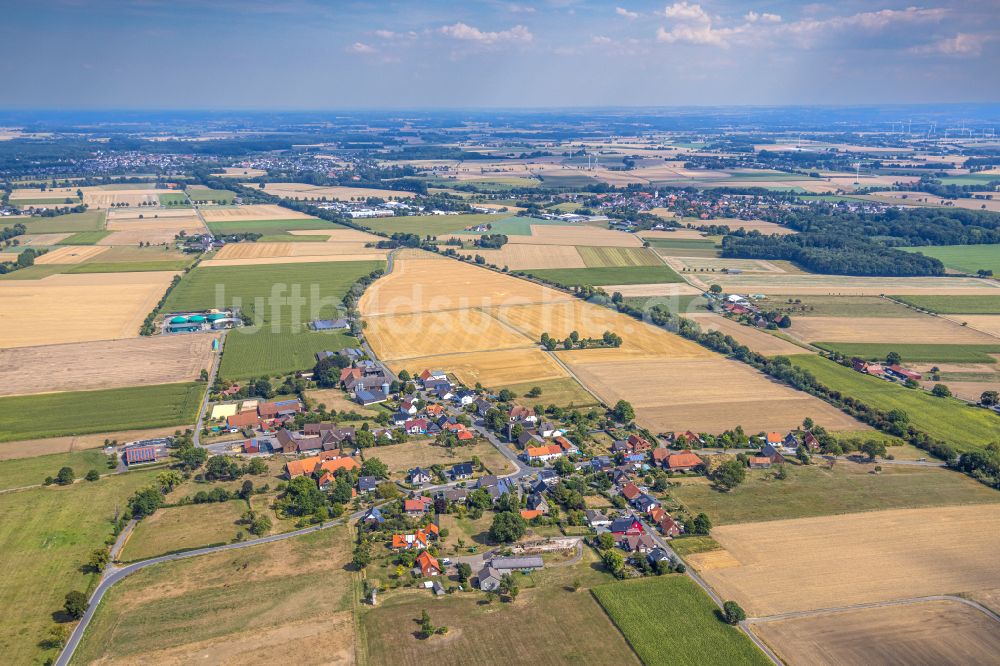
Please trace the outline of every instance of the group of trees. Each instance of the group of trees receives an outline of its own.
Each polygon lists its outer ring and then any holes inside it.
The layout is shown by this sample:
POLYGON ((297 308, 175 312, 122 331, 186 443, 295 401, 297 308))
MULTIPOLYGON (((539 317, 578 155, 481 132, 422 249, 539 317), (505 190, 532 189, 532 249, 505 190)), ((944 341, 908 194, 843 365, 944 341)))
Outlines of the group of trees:
POLYGON ((618 335, 610 331, 605 331, 600 338, 582 338, 578 332, 574 330, 565 338, 561 341, 556 338, 551 337, 547 332, 543 332, 540 337, 540 343, 549 351, 554 351, 561 346, 566 350, 605 347, 617 348, 623 344, 623 339, 618 335))

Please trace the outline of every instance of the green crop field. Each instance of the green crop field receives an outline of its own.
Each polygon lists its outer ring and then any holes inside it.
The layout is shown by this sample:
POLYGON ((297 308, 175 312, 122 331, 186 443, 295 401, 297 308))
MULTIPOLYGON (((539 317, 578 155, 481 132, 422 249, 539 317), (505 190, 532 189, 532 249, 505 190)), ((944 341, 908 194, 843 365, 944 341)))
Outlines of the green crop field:
POLYGON ((668 266, 664 265, 657 266, 638 266, 572 269, 543 269, 524 271, 529 274, 543 279, 569 287, 576 285, 589 286, 666 283, 676 283, 683 282, 682 278, 668 266))
POLYGON ((79 264, 69 267, 64 272, 73 274, 88 273, 148 272, 165 271, 182 271, 192 262, 181 260, 169 261, 127 262, 101 262, 97 261, 79 264))
MULTIPOLYGON (((880 475, 871 474, 872 465, 838 461, 832 469, 819 461, 809 467, 785 463, 786 478, 780 481, 773 478, 773 470, 748 470, 746 481, 730 492, 719 492, 703 477, 682 480, 680 484, 671 489, 671 496, 695 513, 706 512, 716 525, 812 517, 889 509, 915 508, 1000 502, 1000 493, 960 473, 936 467, 885 465, 880 475)), ((858 433, 861 440, 867 436, 863 433, 858 433)))
POLYGON ((564 174, 554 174, 542 176, 542 186, 548 188, 581 188, 600 183, 600 180, 591 176, 580 173, 571 173, 564 174))
POLYGON ((347 227, 320 219, 262 220, 253 220, 209 222, 208 226, 214 234, 223 235, 241 233, 280 234, 292 230, 330 230, 343 229, 347 227))
POLYGON ((893 298, 916 307, 941 314, 1000 314, 1000 295, 993 296, 988 295, 953 296, 898 296, 893 298))
POLYGON ((18 207, 35 206, 70 206, 77 205, 82 202, 77 196, 71 197, 40 198, 24 199, 11 200, 11 204, 18 207))
POLYGON ((495 224, 504 219, 502 215, 480 214, 468 215, 429 215, 401 216, 386 218, 369 219, 361 221, 364 226, 373 230, 384 233, 411 233, 434 236, 455 233, 463 233, 466 228, 484 224, 495 224))
POLYGON ((524 397, 523 401, 529 404, 557 405, 564 408, 569 406, 582 407, 594 405, 598 403, 594 396, 588 392, 575 379, 569 378, 554 379, 522 383, 489 388, 498 390, 504 388, 508 389, 518 396, 523 396, 537 386, 542 390, 541 395, 535 398, 524 397))
POLYGON ((851 357, 855 356, 868 360, 884 360, 889 352, 895 351, 900 354, 904 362, 973 363, 995 363, 996 359, 989 354, 1000 353, 1000 343, 995 345, 929 344, 860 343, 814 342, 817 347, 833 352, 838 352, 851 357))
POLYGON ((921 254, 938 259, 948 268, 955 270, 973 274, 980 270, 991 270, 995 275, 1000 276, 1000 245, 981 244, 977 245, 963 245, 904 247, 898 249, 921 254))
POLYGON ((181 192, 172 192, 174 193, 159 194, 158 196, 159 202, 161 206, 171 205, 184 204, 188 204, 188 199, 187 195, 181 192))
POLYGON ((327 236, 320 234, 294 235, 286 232, 284 233, 267 234, 260 237, 257 242, 280 242, 284 243, 293 242, 318 242, 322 243, 327 241, 327 236))
POLYGON ((95 245, 109 235, 112 232, 102 230, 92 231, 78 232, 58 242, 57 245, 95 245))
POLYGON ((235 192, 228 190, 220 190, 192 187, 187 189, 187 195, 191 201, 209 201, 222 204, 231 204, 235 196, 235 192))
MULTIPOLYGON (((32 489, 0 495, 0 550, 3 554, 5 574, 0 584, 0 606, 13 610, 0 627, 0 648, 5 664, 38 664, 55 659, 58 651, 41 645, 56 617, 60 619, 65 595, 72 590, 87 592, 97 580, 97 575, 81 569, 95 549, 102 547, 111 535, 111 523, 116 511, 123 509, 130 494, 152 482, 156 472, 149 470, 111 476, 92 482, 80 482, 71 486, 32 489)), ((82 476, 86 469, 74 470, 82 476)))
POLYGON ((662 261, 648 249, 644 248, 618 247, 602 247, 580 246, 577 250, 588 268, 641 266, 654 266, 663 265, 662 261))
POLYGON ((624 298, 626 304, 639 309, 646 309, 658 305, 667 307, 670 312, 682 314, 693 312, 707 312, 707 301, 702 295, 682 295, 678 296, 629 297, 624 298))
POLYGON ((306 299, 299 312, 302 326, 310 320, 334 317, 348 288, 360 277, 385 267, 384 261, 351 261, 223 267, 197 267, 186 275, 181 282, 171 293, 163 309, 164 312, 181 312, 239 305, 245 314, 250 314, 264 323, 290 324, 294 313, 293 304, 287 302, 289 297, 306 299))
POLYGON ((247 379, 256 377, 281 375, 293 371, 312 369, 316 362, 315 353, 322 351, 336 351, 348 347, 358 347, 358 341, 351 336, 340 333, 330 333, 304 330, 288 331, 284 326, 281 333, 274 333, 268 325, 261 328, 238 329, 228 334, 219 371, 221 376, 227 379, 247 379))
POLYGON ((46 265, 35 265, 8 273, 0 275, 0 281, 5 280, 35 280, 64 272, 68 265, 48 264, 46 265))
POLYGON ((62 467, 68 466, 73 469, 77 478, 81 478, 93 468, 102 474, 110 473, 107 463, 107 457, 99 448, 79 451, 0 461, 0 490, 4 490, 42 484, 47 477, 54 477, 62 467))
POLYGON ((890 299, 873 296, 826 296, 805 295, 801 296, 773 296, 761 304, 765 307, 779 309, 789 313, 793 320, 798 317, 820 316, 829 317, 835 316, 844 317, 909 317, 920 316, 910 309, 890 299))
POLYGON ((717 608, 708 596, 686 575, 668 575, 597 586, 591 591, 646 666, 670 665, 683 666, 771 664, 770 660, 737 628, 727 625, 716 616, 717 608))
POLYGON ((72 213, 51 217, 34 217, 18 219, 18 222, 25 225, 29 234, 60 233, 70 233, 101 230, 105 228, 106 211, 87 211, 82 213, 72 213))
POLYGON ((996 174, 986 174, 976 173, 974 174, 966 174, 942 177, 938 179, 944 185, 986 185, 992 182, 1000 181, 1000 177, 996 174))
POLYGON ((812 355, 797 355, 789 357, 794 365, 808 370, 823 384, 884 411, 900 409, 907 413, 911 424, 938 439, 946 441, 959 451, 980 450, 987 444, 997 440, 1000 429, 1000 416, 986 410, 970 406, 954 398, 938 398, 920 390, 908 389, 894 383, 865 375, 821 357, 812 355))
POLYGON ((205 384, 191 382, 115 389, 4 397, 0 398, 0 442, 92 433, 193 424, 196 418, 205 384))

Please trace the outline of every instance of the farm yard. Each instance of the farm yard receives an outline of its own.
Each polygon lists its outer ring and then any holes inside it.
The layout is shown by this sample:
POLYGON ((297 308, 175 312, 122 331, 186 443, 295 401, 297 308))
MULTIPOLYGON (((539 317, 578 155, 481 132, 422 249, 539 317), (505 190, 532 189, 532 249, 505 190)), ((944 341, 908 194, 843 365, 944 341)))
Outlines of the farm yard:
POLYGON ((52 275, 39 280, 0 281, 0 347, 20 347, 136 337, 143 321, 164 294, 175 273, 169 272, 142 272, 136 273, 81 274, 52 275))
POLYGON ((200 371, 211 367, 212 345, 215 335, 173 335, 55 345, 0 349, 0 396, 90 390, 194 381, 198 378, 200 371), (67 371, 66 358, 74 358, 71 372, 67 371))
POLYGON ((646 666, 674 664, 694 665, 699 664, 758 664, 762 666, 771 663, 739 630, 722 622, 716 615, 717 608, 708 596, 687 576, 673 575, 597 586, 593 594, 646 666))
POLYGON ((830 666, 899 662, 911 664, 960 664, 989 663, 1000 650, 1000 637, 996 630, 996 621, 981 611, 956 601, 944 600, 826 613, 791 619, 754 623, 751 629, 787 663, 803 663, 830 666))
POLYGON ((1000 519, 1000 504, 884 510, 865 513, 719 526, 711 534, 724 550, 721 558, 718 551, 688 556, 688 560, 721 596, 737 600, 752 617, 934 595, 988 590, 1000 587, 1000 574, 992 564, 1000 539, 996 530, 984 530, 978 527, 1000 519), (865 566, 852 567, 850 576, 829 575, 830 543, 835 540, 839 559, 846 562, 865 562, 865 566), (782 576, 774 576, 775 561, 781 561, 782 576), (784 556, 794 551, 794 558, 784 556))

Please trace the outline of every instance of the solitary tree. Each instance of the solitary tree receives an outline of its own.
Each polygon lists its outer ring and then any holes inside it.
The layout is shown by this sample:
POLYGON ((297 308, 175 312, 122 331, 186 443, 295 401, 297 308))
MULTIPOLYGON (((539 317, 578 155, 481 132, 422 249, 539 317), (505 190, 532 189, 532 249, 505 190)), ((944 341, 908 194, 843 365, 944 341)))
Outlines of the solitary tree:
POLYGON ((989 390, 982 393, 980 399, 980 403, 984 406, 994 406, 1000 403, 1000 392, 993 390, 989 390))
POLYGON ((75 480, 75 475, 73 469, 67 466, 60 469, 56 477, 56 482, 61 485, 67 485, 72 484, 75 480))
POLYGON ((931 392, 934 396, 939 397, 950 397, 952 394, 949 388, 945 385, 940 383, 934 385, 931 392))
POLYGON ((735 625, 746 619, 746 613, 738 603, 734 601, 726 601, 723 606, 723 613, 725 620, 728 624, 735 625))
POLYGON ((860 447, 859 450, 867 455, 870 460, 874 460, 878 457, 884 457, 886 454, 886 446, 884 442, 879 440, 870 439, 865 441, 860 447))
POLYGON ((66 594, 64 605, 64 609, 67 615, 73 619, 79 619, 83 617, 89 605, 86 595, 82 592, 74 590, 66 594))
POLYGON ((886 363, 889 365, 897 365, 901 363, 902 359, 900 354, 894 351, 892 351, 887 354, 886 359, 886 363))

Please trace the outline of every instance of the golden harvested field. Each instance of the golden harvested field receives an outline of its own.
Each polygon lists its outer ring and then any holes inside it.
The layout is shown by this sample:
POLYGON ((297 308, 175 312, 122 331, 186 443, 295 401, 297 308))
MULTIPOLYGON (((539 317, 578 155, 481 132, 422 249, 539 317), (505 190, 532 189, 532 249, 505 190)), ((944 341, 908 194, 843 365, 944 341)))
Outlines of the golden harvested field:
POLYGON ((938 317, 922 315, 911 317, 836 317, 816 316, 794 318, 792 327, 787 331, 799 339, 808 342, 890 342, 902 344, 993 344, 997 340, 989 335, 938 317))
POLYGON ((696 344, 685 339, 607 308, 577 300, 553 304, 504 307, 492 311, 498 319, 524 334, 527 339, 537 343, 543 332, 561 340, 575 330, 583 337, 600 338, 606 330, 616 333, 625 341, 620 348, 603 348, 558 352, 566 362, 595 362, 605 360, 616 361, 634 358, 692 358, 711 357, 711 352, 696 344))
POLYGON ((687 229, 680 228, 670 231, 651 230, 638 232, 637 235, 643 239, 663 239, 686 240, 704 240, 708 237, 705 233, 692 229, 687 229))
POLYGON ((157 207, 159 206, 159 195, 176 193, 176 190, 150 188, 146 189, 101 189, 97 187, 80 188, 83 192, 83 202, 93 209, 111 208, 115 204, 127 204, 131 206, 138 206, 142 204, 152 204, 157 207))
POLYGON ((255 178, 267 175, 267 171, 262 169, 238 167, 225 167, 222 171, 210 175, 222 177, 240 177, 255 178))
POLYGON ((19 347, 136 337, 143 321, 164 294, 174 272, 144 272, 140 273, 73 274, 58 274, 34 281, 7 281, 0 283, 0 347, 19 347))
MULTIPOLYGON (((414 196, 413 193, 395 190, 333 186, 326 187, 299 183, 267 183, 264 188, 265 193, 288 199, 311 199, 322 198, 342 200, 347 201, 357 199, 363 200, 372 197, 387 199, 406 198, 414 196)), ((258 187, 256 183, 243 184, 249 187, 258 187)))
POLYGON ((77 188, 69 187, 71 188, 47 188, 43 190, 39 188, 19 188, 12 191, 10 195, 10 201, 15 203, 22 200, 43 199, 62 199, 69 198, 77 200, 77 188))
POLYGON ((369 317, 366 338, 381 359, 394 360, 431 355, 518 348, 534 347, 533 341, 515 332, 490 315, 477 308, 464 310, 417 313, 369 317))
POLYGON ((126 215, 118 211, 109 212, 106 229, 114 233, 99 241, 99 245, 136 245, 140 242, 149 242, 154 244, 169 243, 182 231, 188 234, 204 233, 205 228, 198 217, 189 210, 168 210, 155 213, 147 213, 130 212, 126 215), (141 213, 143 218, 139 219, 141 213))
POLYGON ((996 554, 1000 545, 1000 531, 983 527, 1000 522, 1000 504, 892 510, 812 518, 719 526, 712 530, 712 537, 736 560, 733 566, 701 569, 698 554, 687 559, 722 597, 739 601, 751 617, 943 594, 953 594, 1000 587, 1000 570, 996 566, 996 554), (830 571, 831 561, 843 563, 847 570, 830 571))
POLYGON ((949 315, 945 317, 960 324, 966 323, 968 327, 996 337, 1000 337, 1000 315, 949 315))
POLYGON ((1000 283, 974 278, 948 277, 863 277, 804 274, 730 275, 718 274, 698 274, 702 282, 720 284, 727 293, 749 293, 803 295, 867 295, 876 296, 881 294, 896 295, 974 295, 979 294, 1000 295, 1000 283))
POLYGON ((101 389, 192 381, 197 378, 201 370, 211 368, 211 343, 218 335, 200 334, 194 335, 152 336, 118 340, 0 349, 0 396, 101 389))
MULTIPOLYGON (((767 260, 741 259, 728 259, 709 257, 664 256, 664 261, 678 272, 686 271, 699 272, 719 271, 736 269, 744 272, 765 273, 784 273, 786 271, 767 260)), ((684 254, 685 250, 669 250, 673 253, 684 254)), ((708 280, 707 275, 702 278, 708 280)))
POLYGON ((71 233, 53 233, 49 234, 29 234, 20 236, 18 239, 21 245, 28 246, 47 246, 56 244, 72 235, 71 233))
POLYGON ((291 230, 286 233, 293 235, 316 236, 327 236, 327 242, 336 243, 344 242, 357 243, 377 242, 384 239, 376 235, 353 229, 348 229, 317 230, 291 230))
POLYGON ((628 233, 587 226, 537 225, 531 224, 531 236, 510 235, 508 240, 512 244, 549 245, 617 247, 641 247, 642 243, 639 237, 628 233))
POLYGON ((62 246, 51 250, 45 254, 35 259, 35 263, 41 265, 64 265, 77 264, 103 253, 108 247, 92 245, 93 246, 62 246))
POLYGON ((564 378, 568 376, 564 369, 554 361, 549 354, 538 349, 513 349, 491 352, 475 352, 463 354, 449 354, 411 358, 401 361, 390 361, 386 363, 396 372, 402 369, 421 371, 426 368, 438 368, 455 375, 464 385, 473 386, 478 382, 488 388, 507 386, 514 384, 564 378))
POLYGON ((498 250, 485 250, 475 249, 459 252, 466 256, 472 257, 478 254, 484 257, 486 261, 500 267, 506 266, 512 270, 566 268, 585 268, 586 264, 575 246, 544 245, 532 245, 508 243, 498 250))
POLYGON ((343 254, 331 256, 318 255, 286 257, 270 257, 235 259, 227 260, 211 259, 202 261, 198 266, 205 267, 219 267, 253 265, 288 264, 310 263, 344 261, 358 261, 385 260, 385 253, 375 253, 379 251, 369 250, 362 254, 343 254))
POLYGON ((731 230, 742 229, 749 231, 758 231, 762 234, 769 235, 775 234, 780 235, 786 235, 796 233, 793 229, 772 222, 761 220, 743 220, 732 218, 705 220, 704 224, 727 225, 731 230))
POLYGON ((691 313, 684 315, 699 324, 703 330, 710 331, 717 330, 732 337, 752 350, 765 355, 786 355, 808 353, 808 351, 792 343, 750 326, 746 326, 716 314, 706 312, 704 313, 691 313))
POLYGON ((293 242, 289 243, 273 242, 251 242, 246 243, 231 243, 226 245, 213 256, 216 261, 239 259, 281 258, 290 257, 319 257, 325 260, 342 255, 373 254, 384 257, 387 252, 365 247, 364 242, 293 242))
POLYGON ((629 401, 635 409, 638 421, 656 432, 687 430, 716 433, 740 425, 748 432, 790 429, 799 425, 806 416, 831 430, 864 430, 865 426, 824 402, 771 380, 744 364, 714 355, 707 358, 696 358, 628 360, 621 362, 585 362, 587 351, 580 351, 569 363, 571 370, 608 405, 623 399, 629 401))
POLYGON ((657 266, 663 263, 659 257, 647 248, 582 246, 578 250, 580 255, 583 259, 587 267, 657 266))
POLYGON ((610 285, 601 287, 609 294, 619 292, 625 297, 650 297, 661 296, 665 297, 702 294, 702 290, 685 283, 654 283, 652 284, 622 285, 610 285))
POLYGON ((396 254, 393 271, 367 289, 359 304, 359 310, 365 315, 388 314, 403 314, 413 312, 488 307, 532 303, 547 303, 573 300, 572 296, 559 291, 421 251, 403 251, 396 254))
POLYGON ((254 204, 245 206, 229 207, 214 207, 202 209, 202 214, 207 222, 245 221, 264 220, 316 219, 309 215, 295 211, 273 204, 254 204))
POLYGON ((993 663, 1000 652, 1000 625, 982 611, 956 601, 929 601, 925 602, 855 610, 753 624, 753 632, 775 650, 785 663, 824 666, 887 664, 891 663, 933 666, 993 663))

